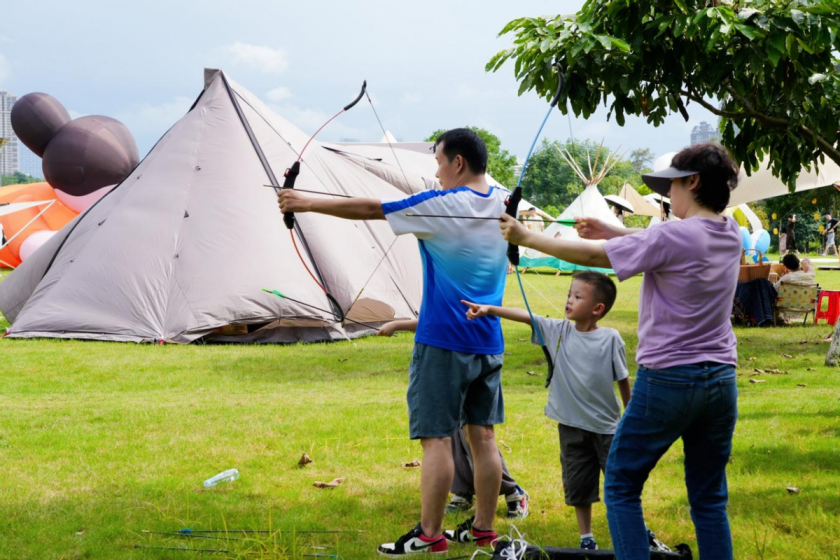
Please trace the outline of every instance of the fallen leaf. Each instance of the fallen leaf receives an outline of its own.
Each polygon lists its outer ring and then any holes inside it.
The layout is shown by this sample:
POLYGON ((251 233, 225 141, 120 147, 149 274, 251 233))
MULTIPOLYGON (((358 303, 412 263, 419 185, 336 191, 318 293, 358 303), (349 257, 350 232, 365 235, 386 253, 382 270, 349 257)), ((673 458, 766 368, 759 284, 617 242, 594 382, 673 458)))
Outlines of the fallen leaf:
POLYGON ((763 369, 757 368, 755 368, 754 371, 759 374, 761 374, 765 373, 763 369))
POLYGON ((757 357, 753 356, 752 357, 748 357, 747 360, 748 361, 753 361, 757 360, 757 357))
POLYGON ((405 468, 413 468, 420 467, 421 465, 420 461, 415 459, 415 460, 403 464, 402 466, 405 468))
POLYGON ((532 376, 540 376, 543 374, 532 371, 526 371, 527 375, 532 376))
POLYGON ((816 368, 807 368, 807 371, 816 371, 816 368))
POLYGON ((767 380, 754 379, 754 378, 749 380, 750 383, 765 383, 766 381, 767 380))
POLYGON ((799 341, 799 344, 806 344, 810 341, 806 340, 803 340, 799 341))
POLYGON ((774 369, 767 369, 766 372, 772 374, 786 375, 790 373, 789 372, 785 370, 781 370, 773 368, 774 369))
POLYGON ((800 493, 800 489, 796 487, 787 487, 786 490, 791 494, 798 494, 800 493))
POLYGON ((507 451, 509 453, 511 453, 513 449, 502 440, 499 440, 499 445, 503 446, 507 451))
POLYGON ((781 353, 781 356, 785 358, 793 358, 793 356, 789 354, 783 353, 781 353))
POLYGON ((298 462, 298 466, 303 467, 308 464, 313 462, 311 458, 305 453, 304 453, 298 462))
POLYGON ((338 361, 340 363, 344 362, 349 360, 349 358, 339 358, 338 361))
POLYGON ((312 485, 318 488, 325 488, 323 489, 331 488, 335 488, 339 486, 346 478, 337 478, 328 483, 317 481, 312 485))
POLYGON ((519 342, 526 342, 529 340, 525 338, 521 338, 516 340, 519 342))
POLYGON ((75 533, 76 535, 77 536, 82 537, 80 536, 84 536, 85 530, 83 529, 75 533))

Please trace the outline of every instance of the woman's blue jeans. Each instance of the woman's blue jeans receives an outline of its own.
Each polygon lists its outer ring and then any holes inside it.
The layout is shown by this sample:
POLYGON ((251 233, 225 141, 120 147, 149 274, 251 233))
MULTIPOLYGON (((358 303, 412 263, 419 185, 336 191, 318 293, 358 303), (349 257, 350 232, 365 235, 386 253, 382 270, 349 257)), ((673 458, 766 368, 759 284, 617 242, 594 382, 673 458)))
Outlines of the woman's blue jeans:
POLYGON ((732 439, 737 416, 737 392, 735 366, 709 362, 657 370, 639 367, 628 407, 620 422, 607 459, 604 490, 608 521, 617 560, 649 560, 649 545, 641 504, 641 493, 650 472, 661 457, 679 437, 683 439, 684 451, 685 481, 701 560, 731 560, 733 556, 730 528, 726 509, 728 494, 725 469, 732 449, 732 439))

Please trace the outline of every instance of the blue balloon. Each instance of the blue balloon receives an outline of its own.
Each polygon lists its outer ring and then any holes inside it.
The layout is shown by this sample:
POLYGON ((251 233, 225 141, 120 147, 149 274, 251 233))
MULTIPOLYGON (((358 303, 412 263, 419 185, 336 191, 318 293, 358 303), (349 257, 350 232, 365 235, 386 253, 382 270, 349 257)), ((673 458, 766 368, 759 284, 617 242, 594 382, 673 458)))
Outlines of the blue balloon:
POLYGON ((758 235, 756 239, 754 247, 763 253, 765 253, 768 251, 770 244, 770 233, 763 229, 758 231, 758 235))
POLYGON ((748 228, 741 225, 740 230, 742 241, 742 249, 753 249, 752 240, 748 228))

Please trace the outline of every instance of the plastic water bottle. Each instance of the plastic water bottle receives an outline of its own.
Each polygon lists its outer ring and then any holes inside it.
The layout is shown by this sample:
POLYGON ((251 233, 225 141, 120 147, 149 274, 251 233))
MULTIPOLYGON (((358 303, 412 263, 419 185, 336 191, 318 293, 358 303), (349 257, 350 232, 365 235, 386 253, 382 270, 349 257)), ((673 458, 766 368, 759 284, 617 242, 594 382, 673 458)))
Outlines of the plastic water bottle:
POLYGON ((225 482, 230 482, 235 480, 239 478, 239 474, 237 469, 228 469, 218 474, 207 480, 203 483, 206 488, 212 487, 220 483, 225 482))

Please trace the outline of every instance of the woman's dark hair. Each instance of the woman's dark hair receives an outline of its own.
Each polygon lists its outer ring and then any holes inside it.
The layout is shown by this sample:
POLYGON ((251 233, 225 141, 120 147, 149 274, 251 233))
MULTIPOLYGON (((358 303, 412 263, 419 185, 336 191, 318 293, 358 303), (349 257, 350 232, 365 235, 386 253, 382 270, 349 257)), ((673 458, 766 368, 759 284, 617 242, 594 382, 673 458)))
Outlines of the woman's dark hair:
POLYGON ((710 143, 693 145, 679 152, 672 160, 672 166, 681 170, 688 170, 698 172, 700 179, 699 187, 693 193, 697 203, 718 213, 723 211, 728 205, 731 191, 737 186, 739 169, 727 151, 721 145, 710 143))
POLYGON ((473 173, 478 175, 486 173, 488 157, 487 149, 485 143, 477 133, 470 129, 466 128, 458 128, 447 131, 438 136, 435 142, 435 150, 442 142, 444 154, 450 162, 458 155, 462 156, 473 173))
POLYGON ((800 269, 800 259, 796 255, 792 253, 787 253, 782 259, 782 264, 788 269, 792 271, 796 271, 800 269))

